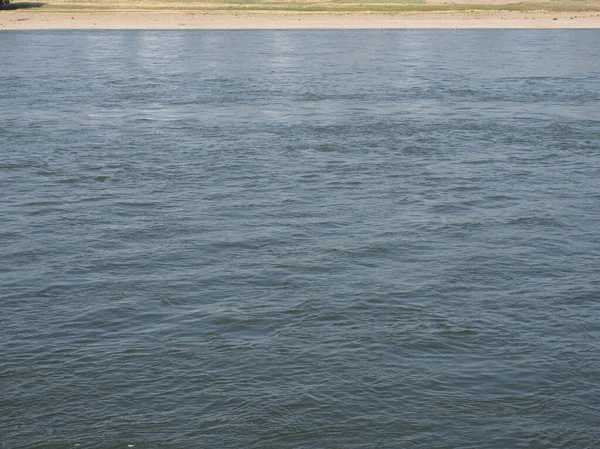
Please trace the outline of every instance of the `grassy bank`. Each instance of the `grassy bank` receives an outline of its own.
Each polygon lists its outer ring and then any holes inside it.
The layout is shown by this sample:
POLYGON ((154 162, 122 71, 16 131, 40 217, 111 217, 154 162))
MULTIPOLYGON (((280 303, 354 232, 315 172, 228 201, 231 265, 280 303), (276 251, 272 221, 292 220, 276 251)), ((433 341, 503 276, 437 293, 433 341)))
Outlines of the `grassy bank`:
POLYGON ((13 0, 11 9, 27 9, 31 11, 75 13, 80 12, 233 12, 259 12, 356 13, 360 12, 391 13, 462 11, 551 11, 555 12, 566 11, 574 12, 581 11, 600 11, 600 0, 543 0, 514 3, 491 2, 485 0, 475 3, 461 4, 461 0, 447 0, 435 0, 431 3, 427 0, 260 0, 103 0, 49 0, 45 2, 21 2, 13 0))

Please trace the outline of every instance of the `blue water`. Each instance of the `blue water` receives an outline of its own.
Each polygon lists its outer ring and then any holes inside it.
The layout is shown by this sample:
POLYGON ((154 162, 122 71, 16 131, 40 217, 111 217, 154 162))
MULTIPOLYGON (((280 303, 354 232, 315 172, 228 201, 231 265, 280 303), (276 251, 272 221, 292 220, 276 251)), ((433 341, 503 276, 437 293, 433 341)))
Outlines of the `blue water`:
POLYGON ((431 449, 600 448, 600 31, 381 31, 1 32, 0 39, 0 448, 7 448, 244 448, 415 448, 431 449))

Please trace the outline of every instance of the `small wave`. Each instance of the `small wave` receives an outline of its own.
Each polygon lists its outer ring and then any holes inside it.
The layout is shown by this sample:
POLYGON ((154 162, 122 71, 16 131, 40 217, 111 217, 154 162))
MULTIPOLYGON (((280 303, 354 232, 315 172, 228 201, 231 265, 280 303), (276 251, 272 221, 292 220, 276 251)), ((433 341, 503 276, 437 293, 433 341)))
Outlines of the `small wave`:
POLYGON ((153 201, 119 201, 115 202, 115 204, 120 206, 135 207, 153 207, 158 206, 162 203, 154 201, 153 201))
POLYGON ((14 170, 28 168, 32 167, 32 165, 24 163, 18 164, 20 163, 16 163, 12 164, 0 164, 0 169, 14 170))

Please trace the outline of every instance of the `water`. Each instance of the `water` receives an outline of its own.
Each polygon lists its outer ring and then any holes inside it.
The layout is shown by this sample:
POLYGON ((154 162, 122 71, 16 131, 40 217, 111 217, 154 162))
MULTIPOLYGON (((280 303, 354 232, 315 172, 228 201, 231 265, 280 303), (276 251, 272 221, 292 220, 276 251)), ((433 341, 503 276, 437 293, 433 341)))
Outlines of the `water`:
POLYGON ((600 446, 599 260, 600 256, 600 31, 521 31, 4 32, 0 34, 0 86, 0 448, 7 448, 405 448, 590 448, 600 446))

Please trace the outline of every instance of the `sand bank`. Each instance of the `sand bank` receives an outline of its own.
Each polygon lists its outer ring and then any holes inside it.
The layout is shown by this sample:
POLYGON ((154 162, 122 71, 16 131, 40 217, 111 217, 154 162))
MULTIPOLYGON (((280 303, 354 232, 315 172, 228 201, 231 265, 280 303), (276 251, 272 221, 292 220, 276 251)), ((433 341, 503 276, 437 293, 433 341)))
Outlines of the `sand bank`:
POLYGON ((367 13, 178 13, 46 13, 19 10, 15 11, 0 11, 0 30, 63 30, 86 29, 146 29, 150 30, 205 29, 398 29, 443 28, 471 29, 484 28, 517 28, 536 29, 569 28, 600 28, 600 12, 520 12, 486 11, 387 14, 367 13))

